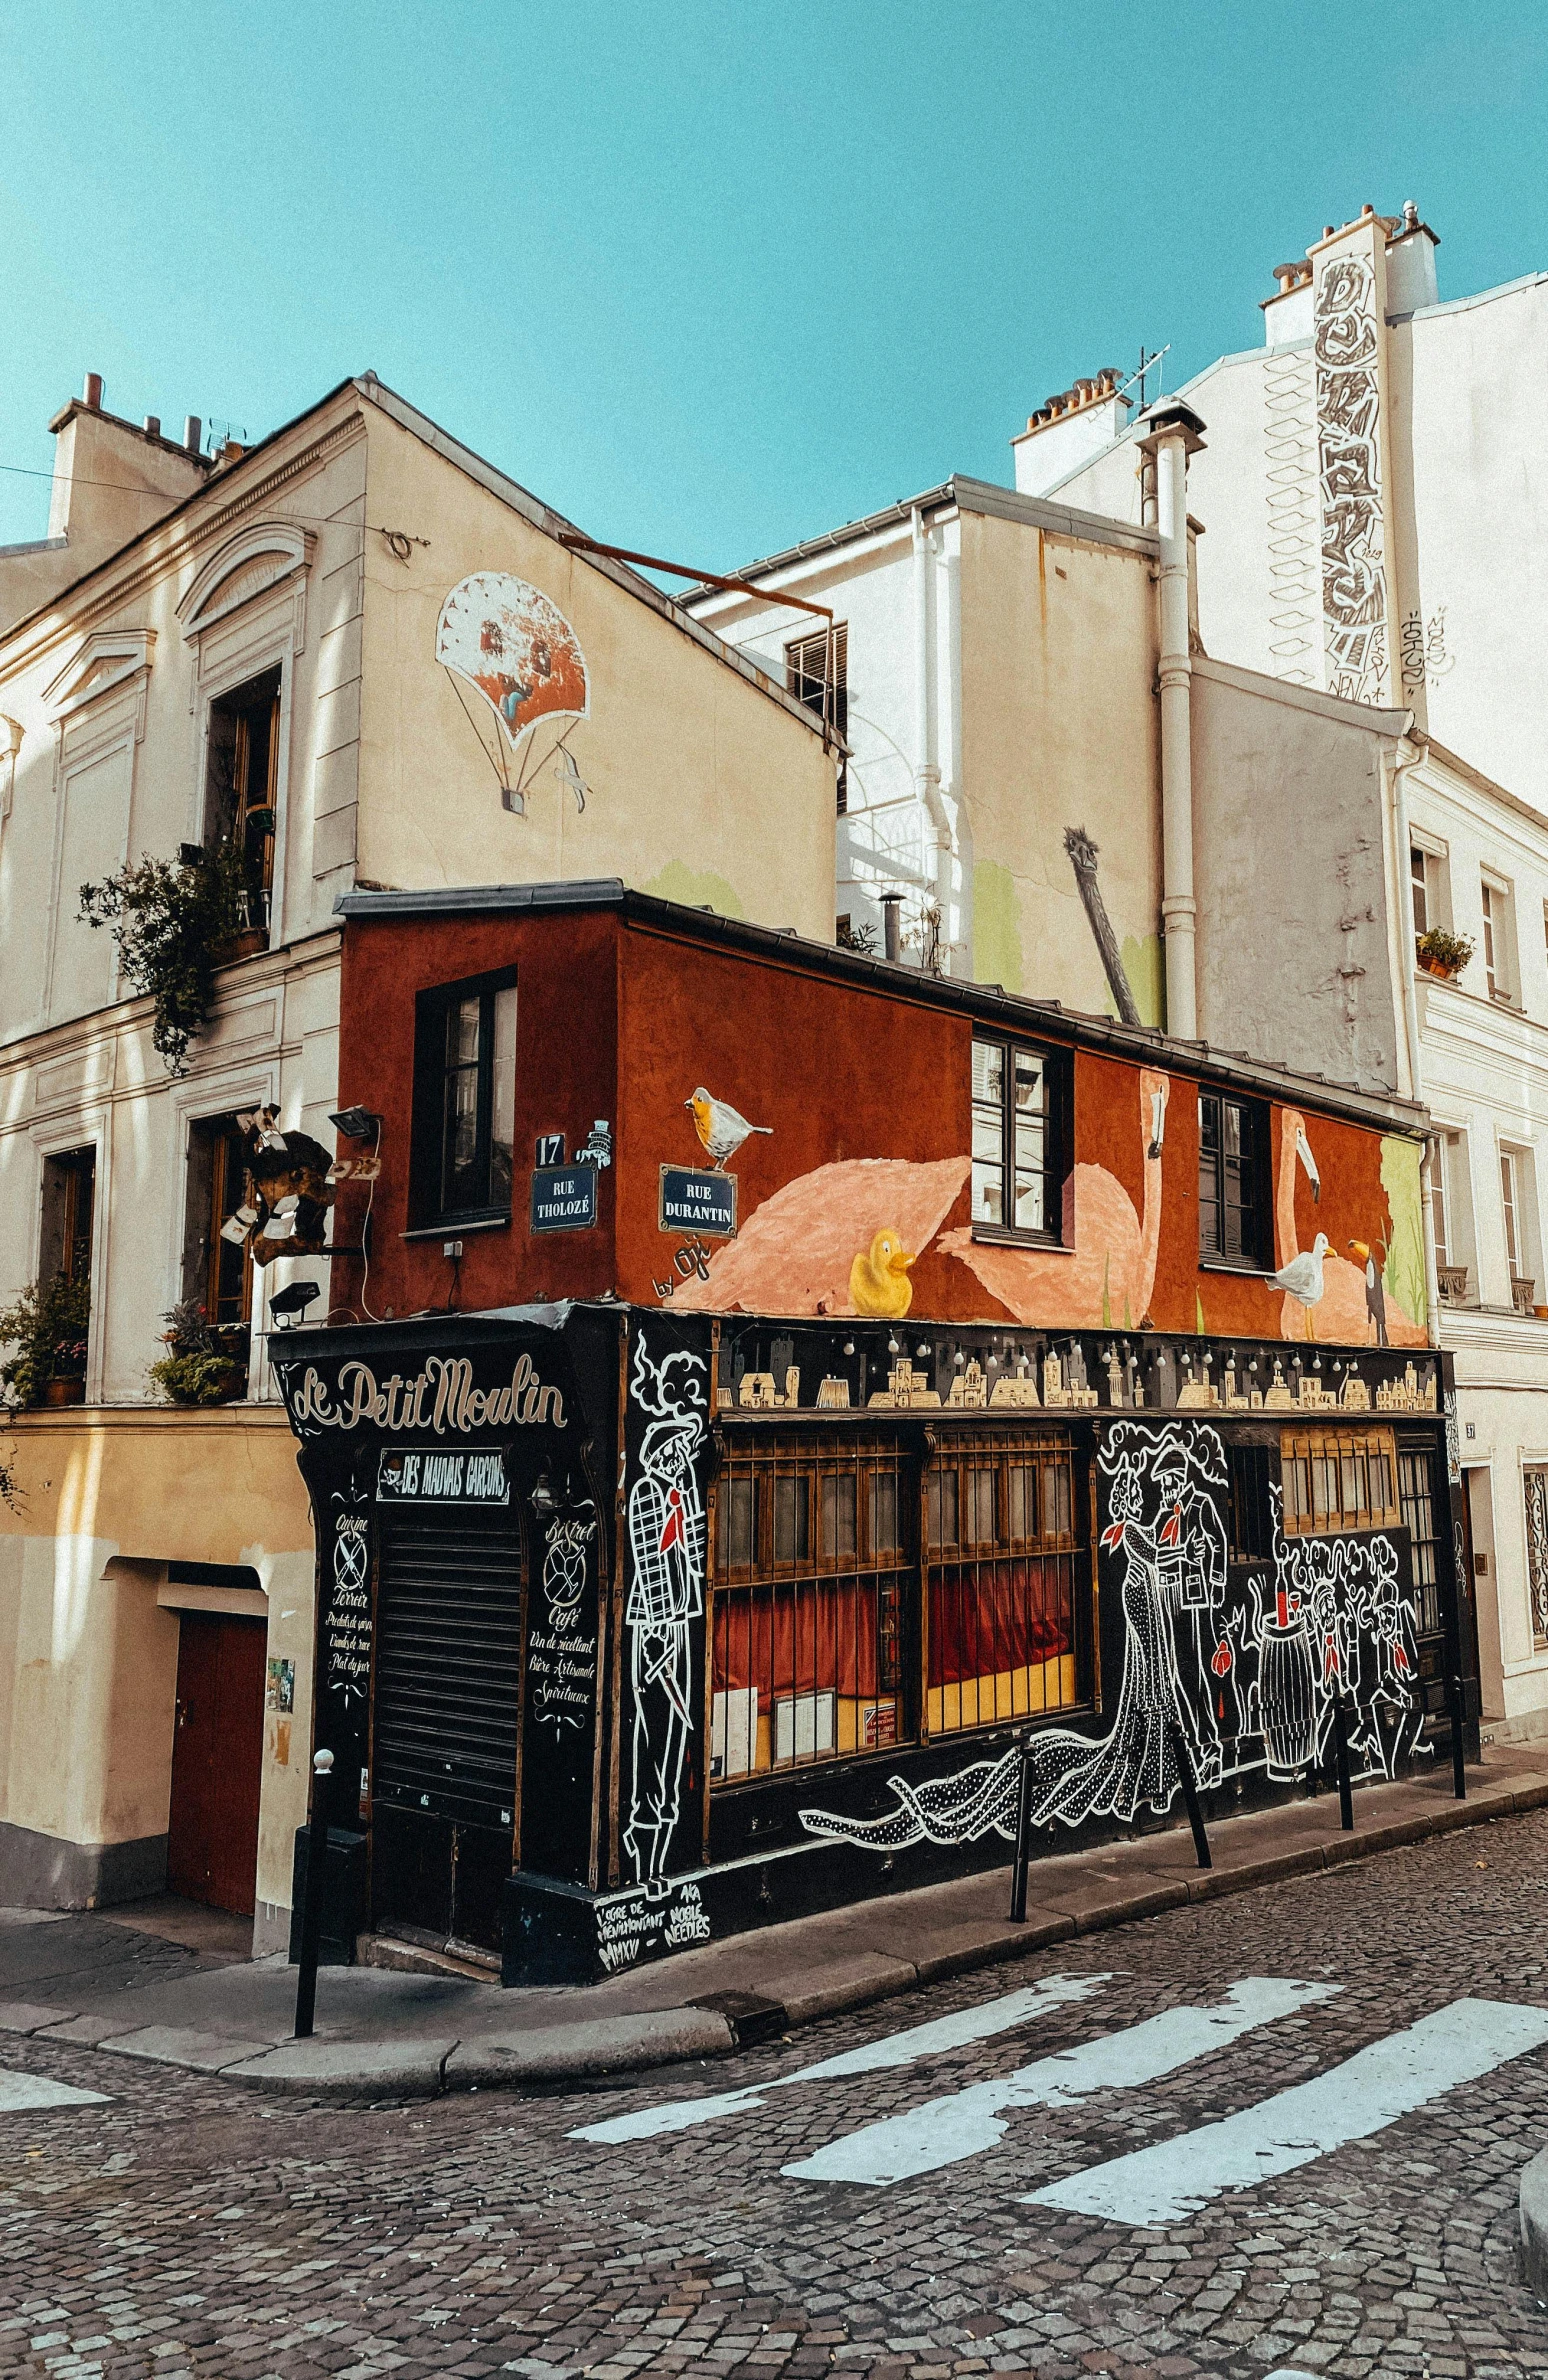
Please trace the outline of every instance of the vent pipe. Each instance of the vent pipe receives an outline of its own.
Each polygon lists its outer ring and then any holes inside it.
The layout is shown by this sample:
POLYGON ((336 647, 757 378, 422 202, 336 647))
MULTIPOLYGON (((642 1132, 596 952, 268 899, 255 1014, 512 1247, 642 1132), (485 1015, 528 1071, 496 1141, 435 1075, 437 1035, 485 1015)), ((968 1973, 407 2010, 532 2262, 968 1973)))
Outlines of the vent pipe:
POLYGON ((102 375, 94 372, 87 372, 84 379, 83 402, 88 409, 96 411, 101 409, 104 386, 102 375))
POLYGON ((190 414, 185 419, 183 438, 183 446, 189 454, 198 455, 201 449, 202 435, 202 417, 190 414))
POLYGON ((1154 470, 1156 521, 1160 541, 1158 686, 1160 703, 1163 872, 1162 924, 1164 941, 1168 1032, 1181 1039, 1197 1039, 1196 930, 1193 864, 1191 733, 1191 680, 1187 479, 1188 457, 1203 446, 1201 418, 1180 398, 1163 399, 1146 413, 1147 433, 1140 443, 1154 470))
POLYGON ((901 940, 900 917, 902 896, 894 891, 883 895, 881 901, 883 916, 884 956, 888 961, 897 962, 901 960, 901 940))

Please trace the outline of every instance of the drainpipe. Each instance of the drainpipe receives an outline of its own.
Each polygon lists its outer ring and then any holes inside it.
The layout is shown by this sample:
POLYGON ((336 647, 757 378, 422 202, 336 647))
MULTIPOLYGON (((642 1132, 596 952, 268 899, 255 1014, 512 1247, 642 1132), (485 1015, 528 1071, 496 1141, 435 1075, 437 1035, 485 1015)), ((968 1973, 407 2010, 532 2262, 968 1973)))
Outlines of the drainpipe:
POLYGON ((918 506, 911 513, 913 580, 915 695, 915 791, 934 828, 934 897, 940 910, 942 938, 947 937, 951 883, 952 836, 941 792, 941 771, 934 756, 931 729, 934 644, 931 634, 929 576, 934 557, 933 539, 918 506))
POLYGON ((1196 940, 1193 853, 1187 458, 1203 446, 1201 418, 1179 398, 1158 402, 1144 417, 1149 427, 1140 445, 1153 463, 1160 550, 1159 585, 1160 644, 1158 674, 1161 732, 1163 879, 1162 919, 1165 953, 1168 1033, 1183 1039, 1197 1039, 1196 940))
MULTIPOLYGON (((1389 813, 1394 845, 1394 899, 1396 910, 1396 947, 1410 1079, 1410 1096, 1418 1102, 1422 1097, 1421 1047, 1413 955, 1409 884, 1409 826, 1406 793, 1406 775, 1425 755, 1404 736, 1399 741, 1393 761, 1383 766, 1388 778, 1389 813)), ((1430 1131, 1425 1137, 1421 1159, 1421 1214, 1427 1302, 1427 1338, 1432 1347, 1440 1345, 1438 1271, 1433 1223, 1433 1183, 1440 1136, 1430 1131)))

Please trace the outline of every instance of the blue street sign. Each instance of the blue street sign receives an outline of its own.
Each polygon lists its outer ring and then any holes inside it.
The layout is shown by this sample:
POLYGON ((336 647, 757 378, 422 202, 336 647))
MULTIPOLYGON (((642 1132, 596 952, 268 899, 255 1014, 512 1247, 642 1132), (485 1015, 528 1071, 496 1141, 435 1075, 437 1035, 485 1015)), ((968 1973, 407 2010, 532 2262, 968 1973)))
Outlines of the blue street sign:
POLYGON ((531 1228, 534 1233, 589 1228, 597 1223, 597 1170, 590 1165, 535 1169, 532 1179, 531 1228))

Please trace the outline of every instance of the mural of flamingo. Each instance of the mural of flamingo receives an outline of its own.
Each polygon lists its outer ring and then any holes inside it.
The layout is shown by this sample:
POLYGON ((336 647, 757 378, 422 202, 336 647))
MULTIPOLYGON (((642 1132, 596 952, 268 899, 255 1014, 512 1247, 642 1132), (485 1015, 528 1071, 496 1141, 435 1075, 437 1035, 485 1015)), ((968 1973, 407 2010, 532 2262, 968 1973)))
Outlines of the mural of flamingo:
POLYGON ((1156 1272, 1162 1213, 1162 1157, 1169 1077, 1145 1068, 1139 1077, 1139 1120, 1144 1169, 1143 1214, 1139 1217, 1123 1185, 1103 1167, 1077 1164, 1067 1196, 1065 1245, 1057 1249, 999 1246, 974 1240, 970 1226, 943 1233, 939 1247, 964 1262, 1018 1321, 1053 1326, 1138 1328, 1147 1325, 1156 1272))
POLYGON ((1300 1250, 1295 1210, 1297 1164, 1307 1173, 1315 1202, 1320 1201, 1321 1181, 1303 1115, 1289 1108, 1281 1112, 1279 1158, 1276 1183, 1277 1272, 1270 1279, 1284 1288, 1280 1327, 1283 1339, 1318 1338, 1336 1344, 1366 1344, 1376 1337, 1366 1296, 1366 1271, 1331 1253, 1325 1234, 1316 1234, 1313 1250, 1300 1250), (1320 1271, 1320 1294, 1303 1302, 1286 1282, 1287 1273, 1313 1290, 1320 1271), (1312 1263, 1314 1253, 1321 1256, 1320 1268, 1312 1263))

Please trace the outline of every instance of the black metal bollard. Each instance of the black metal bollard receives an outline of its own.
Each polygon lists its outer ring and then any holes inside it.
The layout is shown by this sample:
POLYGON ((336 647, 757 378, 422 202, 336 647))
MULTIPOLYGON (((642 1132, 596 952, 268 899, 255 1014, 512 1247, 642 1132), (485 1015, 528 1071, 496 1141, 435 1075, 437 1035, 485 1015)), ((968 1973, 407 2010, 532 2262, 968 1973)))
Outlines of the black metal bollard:
POLYGON ((1169 1721, 1169 1732, 1181 1780, 1184 1798, 1193 1838, 1198 1868, 1212 1870, 1212 1857, 1199 1800, 1195 1776, 1185 1740, 1177 1722, 1169 1721))
POLYGON ((314 2026, 315 1992, 324 1898, 329 1821, 333 1792, 334 1755, 324 1748, 314 1755, 313 1790, 308 1835, 308 1851, 298 1966, 298 1977, 294 2036, 299 2039, 312 2037, 314 2026))
POLYGON ((1450 1708, 1454 1789, 1454 1798, 1462 1800, 1466 1799, 1465 1752, 1465 1700, 1462 1678, 1456 1674, 1450 1678, 1448 1697, 1450 1708))
POLYGON ((1353 1831, 1352 1789, 1344 1695, 1336 1692, 1332 1699, 1332 1715, 1336 1772, 1339 1800, 1341 1830, 1353 1831))
POLYGON ((1026 1919, 1030 1849, 1029 1841, 1032 1794, 1031 1737, 1029 1733, 1021 1742, 1017 1820, 1011 1901, 1009 1915, 1011 1923, 1024 1923, 1026 1919))

